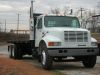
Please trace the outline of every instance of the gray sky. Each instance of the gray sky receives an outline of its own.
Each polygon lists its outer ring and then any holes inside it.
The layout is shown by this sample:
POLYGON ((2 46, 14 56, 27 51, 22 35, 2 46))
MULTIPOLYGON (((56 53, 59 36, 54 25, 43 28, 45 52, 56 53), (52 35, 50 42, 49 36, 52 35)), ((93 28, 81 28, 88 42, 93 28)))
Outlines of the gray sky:
MULTIPOLYGON (((30 1, 32 0, 0 0, 0 27, 4 29, 4 22, 5 18, 7 21, 7 28, 10 29, 16 29, 17 21, 17 15, 19 12, 20 16, 20 29, 29 29, 29 17, 30 1)), ((100 3, 100 0, 35 0, 34 5, 34 11, 37 12, 46 13, 50 12, 50 9, 55 7, 62 8, 65 6, 69 6, 70 8, 77 9, 80 7, 86 8, 91 10, 92 8, 92 10, 95 9, 96 6, 99 1, 100 3)))

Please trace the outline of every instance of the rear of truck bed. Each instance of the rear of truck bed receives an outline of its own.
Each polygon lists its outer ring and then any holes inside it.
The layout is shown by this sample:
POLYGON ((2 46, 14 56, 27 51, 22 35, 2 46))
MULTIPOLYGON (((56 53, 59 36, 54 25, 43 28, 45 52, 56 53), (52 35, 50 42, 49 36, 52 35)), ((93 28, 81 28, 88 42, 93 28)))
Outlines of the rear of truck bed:
POLYGON ((19 59, 23 57, 21 56, 28 54, 28 55, 32 55, 32 50, 34 47, 34 41, 26 40, 28 41, 20 41, 16 40, 18 41, 9 41, 7 42, 11 44, 8 46, 8 50, 10 58, 12 58, 19 59))

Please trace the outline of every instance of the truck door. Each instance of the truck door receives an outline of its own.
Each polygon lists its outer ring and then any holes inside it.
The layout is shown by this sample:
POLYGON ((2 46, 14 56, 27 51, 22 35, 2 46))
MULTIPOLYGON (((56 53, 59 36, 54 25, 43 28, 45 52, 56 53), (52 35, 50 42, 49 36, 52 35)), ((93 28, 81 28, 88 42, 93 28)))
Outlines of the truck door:
POLYGON ((37 19, 36 32, 36 37, 34 38, 36 38, 35 42, 35 46, 38 47, 39 45, 39 43, 42 37, 42 18, 38 18, 40 19, 37 19))

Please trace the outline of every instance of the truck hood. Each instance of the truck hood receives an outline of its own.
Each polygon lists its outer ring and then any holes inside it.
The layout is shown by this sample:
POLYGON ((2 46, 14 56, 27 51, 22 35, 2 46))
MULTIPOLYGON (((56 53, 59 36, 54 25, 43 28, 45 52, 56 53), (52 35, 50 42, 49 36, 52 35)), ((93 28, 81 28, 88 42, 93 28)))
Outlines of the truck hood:
POLYGON ((80 48, 83 47, 90 47, 91 45, 91 37, 89 36, 91 36, 89 31, 85 29, 79 28, 72 28, 58 27, 53 27, 44 29, 45 31, 45 35, 43 39, 45 40, 45 38, 47 42, 47 40, 50 41, 61 42, 62 43, 61 47, 64 48, 68 47, 77 48, 75 47, 79 48, 78 44, 79 45, 87 45, 85 46, 80 46, 80 48), (85 35, 87 38, 88 36, 87 41, 83 41, 79 42, 77 41, 84 40, 85 40, 85 36, 84 39, 83 36, 82 36, 75 34, 74 32, 76 32, 76 33, 79 32, 80 32, 81 35, 85 35), (82 37, 82 38, 78 40, 78 39, 79 38, 73 36, 74 34, 76 35, 74 36, 77 36, 82 37), (69 40, 73 38, 71 38, 72 36, 74 37, 74 40, 76 41, 71 40, 69 40), (87 35, 82 33, 83 32, 89 33, 87 35), (72 35, 69 35, 71 31, 73 32, 73 33, 72 35), (69 34, 66 34, 67 30, 69 33, 69 34), (68 37, 68 41, 67 39, 68 37))
POLYGON ((88 30, 80 28, 71 28, 59 27, 52 27, 50 28, 46 28, 47 31, 87 31, 88 33, 88 30))

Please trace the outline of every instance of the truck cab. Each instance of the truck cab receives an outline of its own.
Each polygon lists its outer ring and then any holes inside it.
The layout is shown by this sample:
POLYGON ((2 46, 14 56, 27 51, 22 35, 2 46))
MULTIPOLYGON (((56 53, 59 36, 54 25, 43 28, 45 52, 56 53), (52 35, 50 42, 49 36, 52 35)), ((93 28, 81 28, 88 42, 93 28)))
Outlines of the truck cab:
MULTIPOLYGON (((82 61, 84 66, 90 68, 94 67, 94 66, 96 62, 96 56, 98 55, 99 51, 97 47, 97 40, 95 40, 95 39, 91 37, 91 35, 90 31, 81 28, 80 25, 78 18, 74 16, 66 16, 50 15, 40 15, 39 17, 38 15, 36 22, 34 26, 34 33, 32 34, 35 34, 30 36, 36 36, 34 37, 35 45, 36 49, 37 47, 37 54, 39 57, 43 68, 48 69, 50 69, 52 67, 53 61, 63 61, 68 57, 73 57, 75 61, 76 60, 82 61)), ((69 61, 71 60, 67 60, 65 61, 69 61)))

